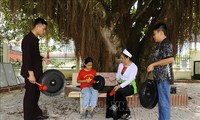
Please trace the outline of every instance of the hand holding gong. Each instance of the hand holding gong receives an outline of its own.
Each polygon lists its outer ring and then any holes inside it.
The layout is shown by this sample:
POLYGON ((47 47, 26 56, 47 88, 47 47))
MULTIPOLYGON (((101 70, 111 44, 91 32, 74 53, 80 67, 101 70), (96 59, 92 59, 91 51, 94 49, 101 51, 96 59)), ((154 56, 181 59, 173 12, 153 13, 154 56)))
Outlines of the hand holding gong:
POLYGON ((105 81, 104 77, 103 77, 99 75, 97 75, 97 77, 96 75, 92 81, 91 81, 93 84, 93 88, 100 91, 101 90, 103 89, 105 85, 105 81))
POLYGON ((85 82, 89 83, 93 80, 90 78, 89 78, 85 80, 87 81, 85 82))

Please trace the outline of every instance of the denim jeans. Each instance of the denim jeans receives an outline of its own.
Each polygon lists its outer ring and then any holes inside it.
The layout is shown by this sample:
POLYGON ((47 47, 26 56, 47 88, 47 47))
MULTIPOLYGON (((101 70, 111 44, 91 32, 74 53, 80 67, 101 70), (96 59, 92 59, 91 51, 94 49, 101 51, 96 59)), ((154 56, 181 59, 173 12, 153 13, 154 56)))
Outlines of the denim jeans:
POLYGON ((98 91, 94 89, 92 88, 94 87, 87 87, 85 88, 84 88, 81 90, 83 98, 83 102, 82 107, 83 109, 87 109, 90 105, 91 108, 93 108, 97 106, 98 95, 98 91))
POLYGON ((168 81, 167 80, 163 80, 165 81, 160 82, 157 84, 158 92, 158 106, 159 116, 159 120, 170 120, 171 109, 170 106, 170 85, 168 81))

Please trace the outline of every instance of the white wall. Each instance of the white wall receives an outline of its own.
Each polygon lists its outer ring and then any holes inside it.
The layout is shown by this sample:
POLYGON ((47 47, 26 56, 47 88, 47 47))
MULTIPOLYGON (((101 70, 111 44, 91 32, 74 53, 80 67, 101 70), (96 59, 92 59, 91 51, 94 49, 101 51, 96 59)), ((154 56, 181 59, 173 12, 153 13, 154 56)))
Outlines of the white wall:
POLYGON ((174 70, 174 78, 175 80, 180 79, 182 80, 187 79, 191 79, 192 77, 192 71, 184 71, 174 70))
POLYGON ((3 62, 6 63, 10 63, 10 55, 9 57, 10 53, 10 48, 7 44, 3 44, 3 62))
POLYGON ((188 71, 182 70, 174 70, 174 79, 192 79, 193 73, 194 60, 195 61, 200 61, 200 51, 194 51, 190 53, 191 60, 190 64, 191 70, 186 70, 188 71))

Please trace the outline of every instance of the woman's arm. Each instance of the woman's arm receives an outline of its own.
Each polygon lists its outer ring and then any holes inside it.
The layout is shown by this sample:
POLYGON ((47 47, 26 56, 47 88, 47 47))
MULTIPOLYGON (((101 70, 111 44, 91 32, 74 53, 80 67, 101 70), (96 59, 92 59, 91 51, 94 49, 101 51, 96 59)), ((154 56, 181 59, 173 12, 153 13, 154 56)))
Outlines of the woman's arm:
POLYGON ((116 80, 119 80, 120 78, 120 64, 119 64, 117 72, 115 77, 109 77, 109 80, 112 82, 116 80))

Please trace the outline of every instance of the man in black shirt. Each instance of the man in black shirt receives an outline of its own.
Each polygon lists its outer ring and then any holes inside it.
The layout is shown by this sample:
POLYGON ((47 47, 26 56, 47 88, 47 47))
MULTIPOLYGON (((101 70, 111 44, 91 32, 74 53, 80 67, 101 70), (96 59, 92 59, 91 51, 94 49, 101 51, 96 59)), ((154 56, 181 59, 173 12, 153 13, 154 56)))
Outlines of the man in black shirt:
POLYGON ((147 70, 148 72, 153 71, 154 79, 155 80, 157 81, 158 97, 158 102, 159 120, 170 120, 171 113, 170 100, 170 84, 173 84, 173 77, 172 64, 174 60, 173 54, 173 50, 172 45, 170 41, 167 36, 167 28, 166 24, 162 23, 157 23, 153 28, 153 35, 154 41, 158 43, 153 59, 153 63, 148 66, 147 70))
POLYGON ((51 61, 48 60, 50 59, 44 58, 40 55, 39 46, 39 41, 38 36, 43 36, 46 30, 47 23, 44 19, 40 18, 36 18, 34 22, 34 27, 30 33, 26 35, 22 41, 22 62, 21 75, 24 77, 25 81, 25 92, 23 104, 24 118, 24 120, 28 120, 47 119, 48 117, 49 116, 44 116, 42 112, 42 111, 38 105, 38 101, 40 96, 40 92, 38 87, 39 86, 34 83, 37 82, 42 75, 43 74, 42 69, 42 60, 45 60, 47 64, 51 61))

